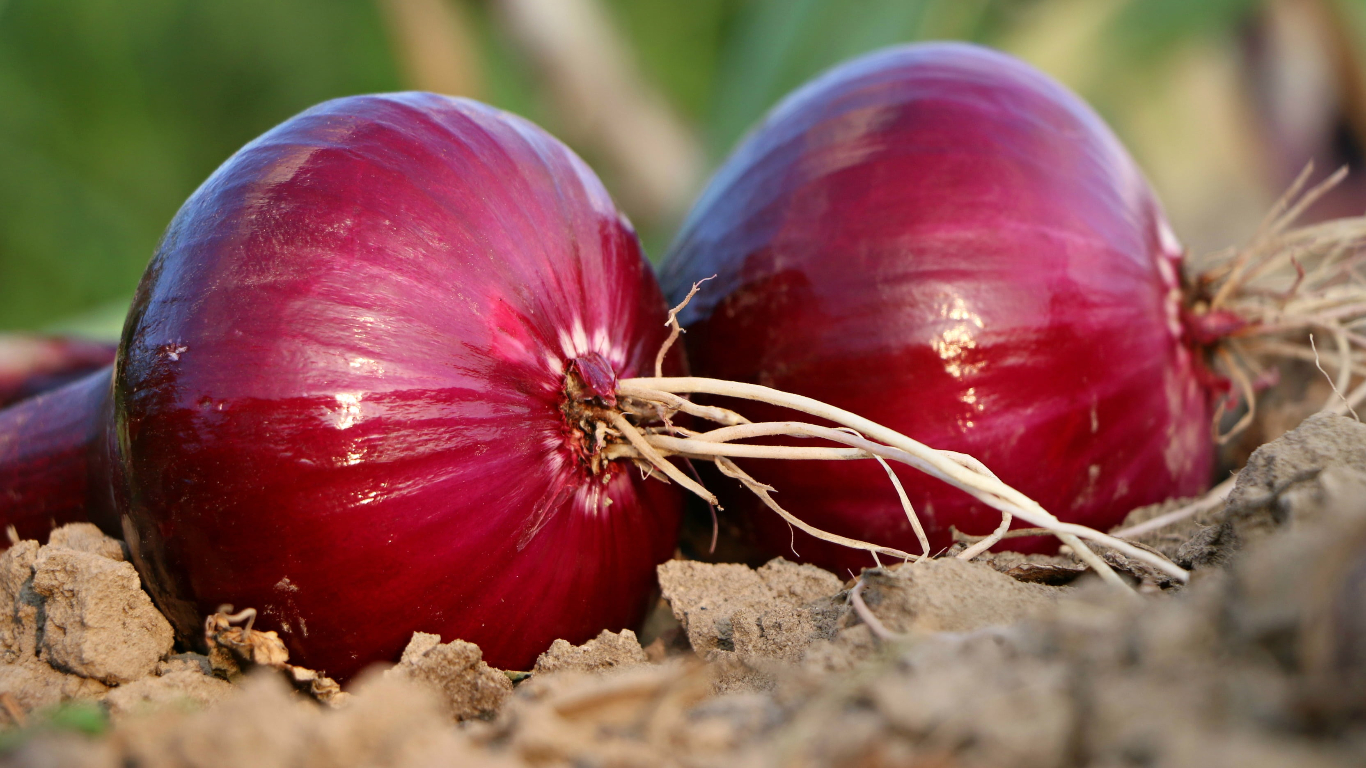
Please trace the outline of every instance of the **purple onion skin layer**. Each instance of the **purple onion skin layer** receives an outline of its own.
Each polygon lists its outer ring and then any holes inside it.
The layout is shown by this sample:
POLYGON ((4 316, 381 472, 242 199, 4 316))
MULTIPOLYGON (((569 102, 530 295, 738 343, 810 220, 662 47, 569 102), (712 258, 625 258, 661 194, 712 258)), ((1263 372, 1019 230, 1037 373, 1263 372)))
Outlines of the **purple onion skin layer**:
MULTIPOLYGON (((1135 506, 1197 493, 1211 473, 1210 405, 1194 352, 1179 326, 1178 246, 1141 172, 1099 117, 1066 89, 1017 59, 971 45, 934 43, 888 49, 841 65, 789 95, 724 163, 690 214, 665 261, 661 281, 670 299, 681 299, 694 281, 716 274, 680 316, 694 375, 758 383, 817 398, 885 424, 933 447, 969 453, 1062 519, 1107 530, 1135 506)), ((776 501, 818 528, 914 552, 921 550, 885 472, 874 462, 751 462, 750 473, 779 490, 776 501)), ((821 542, 790 528, 729 480, 717 488, 729 510, 739 510, 767 554, 800 558, 843 572, 873 565, 868 555, 821 542)), ((936 551, 951 545, 950 526, 971 534, 987 534, 1000 523, 999 513, 942 483, 907 469, 898 471, 936 551)), ((1054 546, 1048 539, 1026 538, 1003 543, 1026 551, 1054 546)), ((746 406, 751 419, 792 417, 792 413, 746 406)))
POLYGON ((394 661, 415 630, 475 642, 493 666, 525 670, 556 637, 576 642, 641 621, 654 587, 654 567, 673 553, 681 500, 676 490, 619 464, 594 477, 579 460, 580 440, 560 412, 569 361, 596 352, 622 377, 647 374, 666 331, 663 297, 631 229, 587 166, 560 143, 527 121, 479 104, 430 94, 412 93, 337 99, 298 115, 238 151, 189 199, 172 222, 138 289, 122 342, 114 393, 121 522, 143 577, 183 637, 202 632, 203 616, 225 603, 260 611, 256 627, 280 631, 294 662, 345 680, 371 661, 394 661))

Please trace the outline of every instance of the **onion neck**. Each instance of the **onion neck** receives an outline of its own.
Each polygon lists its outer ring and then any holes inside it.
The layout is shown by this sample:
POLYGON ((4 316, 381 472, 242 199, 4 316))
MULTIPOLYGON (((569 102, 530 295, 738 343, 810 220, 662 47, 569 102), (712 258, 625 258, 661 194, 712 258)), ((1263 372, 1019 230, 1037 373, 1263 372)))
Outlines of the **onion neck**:
POLYGON ((0 411, 0 527, 13 526, 20 538, 45 541, 51 529, 70 522, 95 522, 109 532, 112 515, 112 487, 110 483, 107 439, 112 388, 112 365, 67 385, 25 400, 0 411))

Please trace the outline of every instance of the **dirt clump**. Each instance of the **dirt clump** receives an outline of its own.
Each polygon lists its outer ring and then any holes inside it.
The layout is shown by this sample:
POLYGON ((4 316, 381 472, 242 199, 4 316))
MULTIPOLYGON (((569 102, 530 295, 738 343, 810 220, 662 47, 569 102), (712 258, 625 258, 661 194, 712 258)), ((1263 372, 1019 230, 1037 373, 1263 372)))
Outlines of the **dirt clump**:
POLYGON ((1351 418, 1329 414, 1321 414, 1309 418, 1282 437, 1257 449, 1239 475, 1220 516, 1234 525, 1240 539, 1249 540, 1263 537, 1275 529, 1319 510, 1322 505, 1307 497, 1317 497, 1320 493, 1315 479, 1326 468, 1337 467, 1366 475, 1366 425, 1351 418))
POLYGON ((778 558, 756 569, 736 564, 713 564, 691 561, 673 560, 659 566, 658 573, 662 592, 685 631, 692 648, 701 658, 711 658, 714 652, 741 652, 781 658, 798 655, 811 640, 809 633, 828 634, 830 627, 821 627, 807 620, 812 614, 804 608, 810 603, 824 600, 841 589, 841 581, 831 573, 810 565, 797 564, 778 558))
POLYGON ((478 753, 463 734, 453 728, 434 692, 423 686, 396 678, 374 676, 362 681, 348 706, 338 710, 323 708, 300 698, 278 674, 258 669, 214 708, 193 712, 168 710, 155 717, 129 718, 99 741, 59 734, 44 734, 26 742, 8 758, 16 766, 67 765, 82 768, 115 768, 126 764, 159 768, 175 766, 375 766, 496 766, 508 764, 495 755, 478 753))
POLYGON ((625 667, 648 663, 649 659, 632 629, 625 629, 618 633, 604 630, 595 638, 577 647, 562 639, 558 639, 537 660, 532 671, 533 676, 565 671, 599 672, 614 668, 625 667))
POLYGON ((95 525, 88 523, 71 523, 55 529, 50 533, 47 547, 64 548, 97 555, 116 561, 128 561, 128 557, 123 543, 107 536, 95 525))
POLYGON ((131 564, 98 554, 48 544, 34 561, 33 591, 44 598, 44 618, 39 655, 55 668, 112 685, 130 682, 152 673, 158 661, 172 650, 174 639, 170 624, 153 605, 148 595, 141 589, 139 576, 131 564))
POLYGON ((712 685, 705 667, 697 662, 678 659, 659 665, 645 665, 616 669, 597 675, 574 671, 543 677, 534 677, 521 685, 501 716, 487 728, 474 733, 477 741, 487 748, 509 754, 530 765, 609 765, 642 766, 679 764, 673 751, 687 742, 686 732, 693 708, 710 697, 712 685))
POLYGON ((99 681, 61 672, 36 657, 21 661, 0 665, 0 693, 10 697, 21 712, 29 712, 54 706, 66 701, 76 699, 96 699, 108 691, 109 687, 99 681))
POLYGON ((132 715, 154 712, 168 707, 192 704, 202 707, 220 700, 233 692, 234 688, 230 683, 197 670, 179 669, 154 676, 146 677, 110 690, 102 700, 110 716, 116 720, 132 715))
POLYGON ((190 701, 205 704, 224 694, 226 684, 206 676, 206 665, 176 666, 169 655, 173 644, 170 626, 149 599, 121 544, 88 524, 72 524, 53 530, 46 545, 33 541, 18 541, 0 556, 0 691, 15 711, 7 714, 11 721, 70 700, 103 700, 108 712, 122 714, 135 709, 145 709, 148 702, 190 701))
MULTIPOLYGON (((1226 565, 1241 548, 1295 522, 1303 522, 1322 507, 1322 489, 1317 476, 1329 468, 1366 474, 1366 425, 1347 417, 1322 413, 1310 416, 1292 430, 1252 451, 1245 467, 1237 475, 1226 502, 1133 539, 1134 543, 1153 548, 1183 567, 1195 570, 1226 565)), ((1141 524, 1187 505, 1192 499, 1180 499, 1133 510, 1120 528, 1141 524)))
MULTIPOLYGON (((32 729, 3 756, 14 765, 147 766, 243 765, 784 766, 850 765, 1057 768, 1200 765, 1355 767, 1366 763, 1366 475, 1350 458, 1366 446, 1366 429, 1330 422, 1340 452, 1330 453, 1305 436, 1326 429, 1324 420, 1313 421, 1264 451, 1261 467, 1244 482, 1258 491, 1194 521, 1181 541, 1162 541, 1168 552, 1199 551, 1205 559, 1188 583, 1145 594, 1125 593, 1089 574, 1063 587, 1021 582, 1007 573, 1019 565, 1063 567, 1058 561, 970 562, 947 558, 866 571, 851 583, 810 566, 775 560, 760 568, 672 560, 659 568, 662 592, 691 650, 660 642, 652 663, 632 633, 606 633, 578 647, 559 641, 518 686, 486 664, 474 645, 416 633, 398 667, 363 678, 337 707, 319 706, 278 672, 251 670, 235 685, 201 679, 209 660, 191 653, 162 657, 153 677, 97 693, 114 722, 100 738, 32 729), (197 712, 167 705, 176 686, 185 686, 178 701, 200 702, 197 712)), ((5 574, 32 577, 42 552, 32 543, 0 555, 6 649, 24 649, 54 676, 22 629, 43 627, 46 598, 5 574)), ((229 624, 222 637, 246 637, 245 628, 229 624)))
POLYGON ((511 694, 513 686, 507 675, 488 666, 482 659, 482 652, 477 645, 458 640, 442 644, 439 635, 415 632, 397 665, 385 672, 384 676, 410 681, 428 687, 438 695, 450 717, 459 720, 491 718, 511 694))
POLYGON ((904 565, 891 572, 880 569, 864 573, 867 587, 862 593, 863 600, 889 630, 906 634, 926 634, 938 632, 963 632, 1001 625, 1008 625, 1051 608, 1060 593, 1058 589, 1036 584, 1020 582, 984 564, 952 558, 944 558, 904 565))

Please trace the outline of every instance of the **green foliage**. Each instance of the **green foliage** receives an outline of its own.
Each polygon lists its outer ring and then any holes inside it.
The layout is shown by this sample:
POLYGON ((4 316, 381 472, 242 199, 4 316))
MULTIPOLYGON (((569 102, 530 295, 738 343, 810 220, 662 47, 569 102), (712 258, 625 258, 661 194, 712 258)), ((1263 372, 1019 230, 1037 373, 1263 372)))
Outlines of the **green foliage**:
POLYGON ((0 328, 38 327, 64 316, 130 295, 165 225, 189 193, 240 145, 291 114, 325 99, 352 93, 395 89, 398 84, 384 31, 373 4, 367 0, 240 0, 230 3, 188 0, 13 0, 0 6, 0 143, 0 328))
POLYGON ((734 0, 610 0, 608 4, 618 25, 633 43, 635 56, 648 78, 661 89, 689 122, 699 126, 709 112, 713 87, 719 78, 723 45, 733 34, 744 4, 734 0))
MULTIPOLYGON (((0 328, 60 327, 108 334, 170 217, 199 183, 240 145, 292 114, 329 97, 403 87, 377 0, 0 0, 0 328)), ((914 39, 965 39, 988 43, 1009 40, 1036 11, 1072 2, 1114 3, 1119 10, 1101 34, 1100 57, 1089 67, 1107 92, 1085 94, 1101 107, 1152 86, 1136 75, 1162 71, 1155 61, 1190 39, 1233 34, 1260 0, 602 0, 627 38, 645 75, 700 135, 712 163, 721 161, 743 133, 788 92, 832 64, 875 48, 914 39)), ((478 41, 486 100, 557 130, 532 66, 499 26, 494 2, 447 0, 461 5, 478 41)), ((1366 19, 1366 0, 1339 0, 1354 19, 1366 19)), ((670 232, 643 232, 652 243, 666 242, 670 232)))

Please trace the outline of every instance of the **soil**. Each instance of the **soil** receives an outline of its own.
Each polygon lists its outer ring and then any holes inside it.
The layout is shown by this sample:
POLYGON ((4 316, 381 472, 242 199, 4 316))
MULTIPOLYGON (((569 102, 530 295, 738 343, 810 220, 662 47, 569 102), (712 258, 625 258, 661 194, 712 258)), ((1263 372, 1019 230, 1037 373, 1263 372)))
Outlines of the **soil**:
MULTIPOLYGON (((417 633, 396 665, 364 675, 345 692, 317 673, 289 665, 273 633, 249 630, 242 617, 209 617, 212 656, 175 652, 166 620, 155 612, 120 544, 81 524, 53 531, 50 543, 18 542, 0 555, 0 722, 0 762, 20 766, 662 766, 872 765, 877 766, 1359 766, 1366 763, 1366 426, 1342 417, 1315 417, 1251 455, 1225 507, 1143 537, 1139 542, 1193 568, 1189 584, 1178 584, 1101 550, 1140 590, 1122 594, 1067 556, 1040 558, 1003 553, 968 562, 951 557, 865 572, 855 581, 779 559, 759 567, 674 560, 659 567, 662 605, 647 624, 645 648, 631 631, 607 632, 579 647, 559 640, 527 675, 489 668, 476 645, 417 633)), ((1153 518, 1180 503, 1134 511, 1126 525, 1153 518)))

